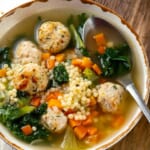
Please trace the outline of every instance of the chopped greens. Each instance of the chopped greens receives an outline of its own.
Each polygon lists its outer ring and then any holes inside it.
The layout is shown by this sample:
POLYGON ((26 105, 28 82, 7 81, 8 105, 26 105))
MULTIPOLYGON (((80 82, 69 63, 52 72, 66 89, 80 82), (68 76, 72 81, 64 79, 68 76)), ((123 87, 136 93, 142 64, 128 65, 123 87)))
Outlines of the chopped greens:
POLYGON ((84 24, 88 17, 86 13, 82 13, 77 16, 78 18, 78 31, 80 35, 82 35, 83 29, 84 24))
POLYGON ((41 115, 45 113, 47 108, 47 106, 46 104, 42 104, 37 108, 36 108, 32 106, 25 106, 21 108, 20 108, 16 105, 8 105, 8 104, 1 107, 0 108, 0 118, 1 122, 7 126, 12 132, 14 135, 26 141, 26 142, 30 142, 37 139, 46 139, 49 135, 49 131, 46 130, 39 122, 41 115), (36 131, 35 131, 30 135, 27 136, 23 134, 22 130, 21 132, 21 127, 27 124, 31 124, 29 125, 36 127, 36 131))
POLYGON ((76 27, 75 24, 76 24, 74 20, 74 18, 75 17, 71 16, 70 17, 68 20, 68 25, 73 38, 74 44, 76 48, 76 51, 78 55, 89 56, 88 52, 84 44, 82 39, 81 38, 82 29, 85 22, 87 18, 87 17, 85 13, 80 14, 82 15, 78 15, 78 24, 76 27))
POLYGON ((23 91, 17 90, 17 97, 20 98, 26 98, 30 95, 28 93, 23 91))
POLYGON ((10 48, 6 47, 2 48, 0 48, 0 68, 2 68, 4 64, 8 64, 10 67, 11 62, 10 55, 10 48))
POLYGON ((0 118, 2 121, 4 123, 8 121, 11 121, 19 118, 25 115, 26 114, 30 113, 36 108, 33 106, 25 106, 21 108, 20 108, 16 105, 12 105, 6 104, 0 108, 0 118))
POLYGON ((56 66, 53 71, 54 79, 59 85, 60 85, 69 81, 69 76, 67 71, 64 65, 62 64, 60 64, 56 66))
POLYGON ((129 72, 131 69, 131 62, 129 54, 130 50, 129 46, 127 44, 123 44, 118 47, 110 48, 106 48, 106 50, 104 54, 98 56, 99 61, 101 66, 102 71, 104 76, 108 77, 113 76, 123 75, 125 73, 129 72))
MULTIPOLYGON (((23 134, 23 133, 20 128, 24 125, 20 124, 22 120, 18 120, 19 122, 19 124, 15 123, 9 124, 7 126, 12 132, 15 136, 29 143, 35 140, 40 139, 47 139, 47 138, 49 135, 49 131, 44 128, 43 127, 42 125, 38 124, 37 123, 35 127, 38 129, 32 133, 33 134, 27 136, 23 134)), ((31 121, 31 120, 32 119, 32 123, 33 122, 36 122, 36 119, 32 117, 31 119, 30 117, 30 120, 28 120, 26 121, 31 121)), ((24 119, 26 117, 25 115, 24 119)))

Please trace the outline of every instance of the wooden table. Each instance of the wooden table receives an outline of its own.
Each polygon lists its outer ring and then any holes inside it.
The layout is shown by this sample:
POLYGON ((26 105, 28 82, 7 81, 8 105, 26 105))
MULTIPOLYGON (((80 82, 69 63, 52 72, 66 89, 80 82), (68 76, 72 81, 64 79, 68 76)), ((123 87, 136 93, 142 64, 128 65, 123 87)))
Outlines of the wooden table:
MULTIPOLYGON (((150 63, 150 0, 94 0, 114 10, 128 22, 139 35, 140 37, 140 39, 144 46, 148 56, 149 61, 150 63)), ((143 116, 142 118, 133 130, 122 140, 114 146, 108 150, 150 150, 150 125, 143 116)), ((149 100, 149 104, 148 105, 150 109, 150 98, 149 100)))

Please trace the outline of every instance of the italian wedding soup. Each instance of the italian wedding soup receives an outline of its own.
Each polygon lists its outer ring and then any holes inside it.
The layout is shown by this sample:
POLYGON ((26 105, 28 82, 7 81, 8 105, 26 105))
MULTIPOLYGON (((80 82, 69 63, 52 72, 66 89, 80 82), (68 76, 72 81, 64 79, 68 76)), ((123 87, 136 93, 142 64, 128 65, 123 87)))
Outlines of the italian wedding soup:
POLYGON ((86 149, 100 142, 118 130, 124 124, 131 97, 123 87, 114 80, 114 77, 124 72, 128 72, 131 68, 131 64, 128 52, 130 48, 124 41, 117 44, 112 41, 102 31, 96 34, 91 38, 95 41, 96 47, 95 55, 100 62, 97 64, 93 62, 87 49, 81 38, 82 30, 84 23, 89 16, 84 13, 70 15, 66 12, 62 13, 58 18, 54 10, 28 18, 18 24, 7 33, 0 42, 0 122, 17 138, 29 144, 40 144, 64 150, 75 150, 86 149))

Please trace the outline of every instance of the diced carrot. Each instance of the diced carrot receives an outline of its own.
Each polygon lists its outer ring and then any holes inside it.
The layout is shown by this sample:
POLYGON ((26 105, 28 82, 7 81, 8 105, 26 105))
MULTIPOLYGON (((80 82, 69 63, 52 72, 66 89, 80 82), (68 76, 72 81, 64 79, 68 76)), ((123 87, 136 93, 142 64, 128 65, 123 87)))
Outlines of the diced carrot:
POLYGON ((26 135, 31 135, 33 131, 31 125, 28 124, 28 125, 23 126, 21 129, 25 136, 26 135))
POLYGON ((0 69, 0 77, 5 77, 6 75, 6 69, 2 68, 4 69, 0 69))
POLYGON ((42 56, 42 60, 46 60, 49 59, 50 55, 50 53, 45 53, 47 52, 43 53, 42 54, 41 58, 42 56))
POLYGON ((100 45, 105 46, 106 45, 106 41, 105 37, 103 33, 98 33, 100 34, 96 34, 96 35, 92 37, 95 39, 97 45, 100 46, 100 45))
POLYGON ((49 92, 47 96, 46 97, 46 101, 48 101, 52 99, 58 99, 58 95, 59 96, 63 94, 59 91, 52 91, 54 92, 49 92))
POLYGON ((98 131, 98 129, 96 127, 90 126, 86 128, 88 129, 87 130, 89 135, 93 135, 97 133, 98 131))
POLYGON ((38 97, 35 97, 31 99, 31 105, 38 107, 40 104, 40 100, 42 100, 38 97))
POLYGON ((80 126, 82 121, 80 120, 69 119, 69 123, 72 128, 79 126, 80 126))
POLYGON ((83 57, 82 60, 82 66, 85 68, 91 68, 93 64, 93 63, 89 57, 83 57))
POLYGON ((57 90, 58 91, 54 91, 54 94, 57 99, 58 97, 59 96, 63 94, 61 92, 57 90))
POLYGON ((119 128, 124 122, 125 118, 121 115, 116 115, 113 120, 112 123, 112 127, 117 128, 119 128))
POLYGON ((62 108, 61 102, 57 99, 52 99, 48 101, 48 107, 51 107, 55 106, 59 108, 59 109, 63 109, 62 108))
POLYGON ((53 69, 55 65, 55 59, 48 59, 46 62, 46 67, 49 69, 53 69))
POLYGON ((87 134, 88 133, 87 128, 81 125, 76 127, 75 126, 74 131, 75 135, 79 138, 77 139, 81 139, 80 140, 84 138, 87 134))
POLYGON ((93 64, 95 65, 92 65, 92 69, 96 72, 96 74, 100 75, 102 72, 100 68, 97 64, 93 64))
POLYGON ((87 125, 91 125, 93 122, 92 116, 90 115, 86 117, 88 118, 87 119, 82 121, 82 125, 87 126, 87 125))
POLYGON ((89 106, 95 106, 97 103, 96 99, 92 96, 90 98, 90 102, 89 106))
POLYGON ((56 97, 54 93, 52 92, 50 92, 46 97, 46 101, 49 101, 51 99, 55 99, 56 97))
POLYGON ((98 51, 100 54, 104 54, 106 49, 105 46, 100 46, 98 47, 98 51))
POLYGON ((83 69, 82 64, 82 59, 78 58, 74 58, 72 61, 72 65, 76 66, 82 69, 83 69))
POLYGON ((61 53, 62 54, 57 54, 55 57, 58 62, 60 62, 64 61, 65 57, 65 54, 61 53))

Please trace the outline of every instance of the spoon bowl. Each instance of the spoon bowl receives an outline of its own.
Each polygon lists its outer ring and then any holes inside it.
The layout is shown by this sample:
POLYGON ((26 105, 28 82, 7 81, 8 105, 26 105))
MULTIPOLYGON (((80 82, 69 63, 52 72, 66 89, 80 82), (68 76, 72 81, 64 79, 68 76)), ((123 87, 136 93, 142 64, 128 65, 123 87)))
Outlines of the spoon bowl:
MULTIPOLYGON (((106 36, 108 40, 113 42, 116 45, 125 41, 123 37, 119 32, 117 29, 116 29, 109 23, 104 20, 97 17, 92 17, 88 19, 87 20, 83 27, 82 38, 84 42, 92 60, 96 63, 100 65, 100 63, 95 55, 96 45, 95 41, 92 39, 93 35, 97 34, 98 33, 103 32, 106 36), (113 35, 112 37, 109 35, 113 35), (92 42, 89 42, 90 41, 92 42)), ((136 102, 143 113, 147 119, 150 124, 150 111, 149 109, 140 95, 137 90, 132 80, 131 74, 130 72, 128 73, 123 75, 116 78, 116 82, 117 81, 122 85, 123 85, 125 89, 129 92, 136 102)))

